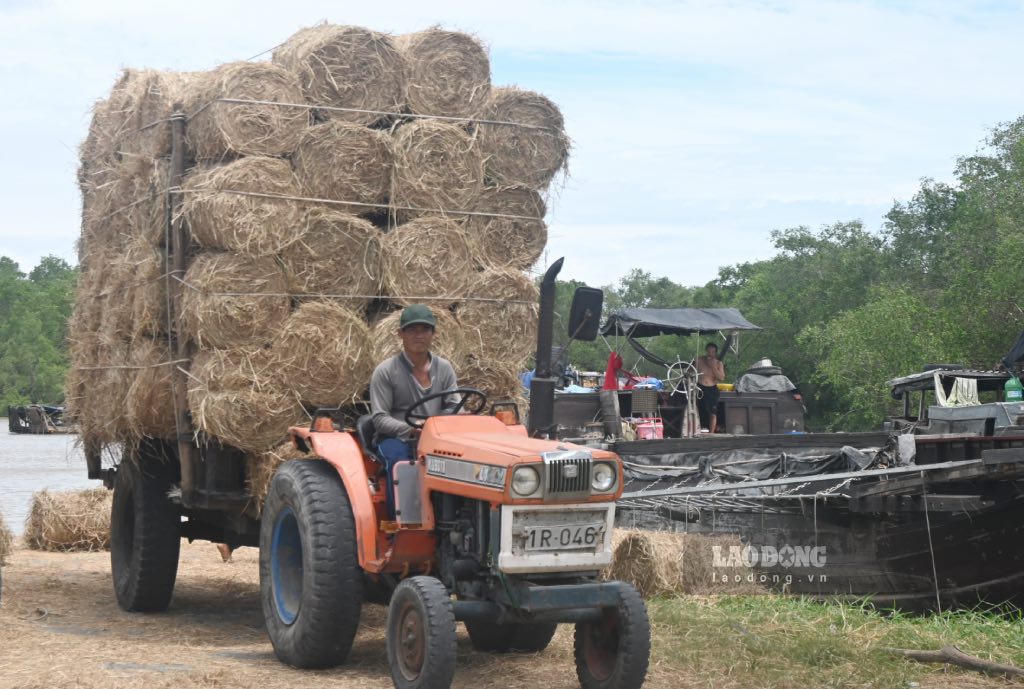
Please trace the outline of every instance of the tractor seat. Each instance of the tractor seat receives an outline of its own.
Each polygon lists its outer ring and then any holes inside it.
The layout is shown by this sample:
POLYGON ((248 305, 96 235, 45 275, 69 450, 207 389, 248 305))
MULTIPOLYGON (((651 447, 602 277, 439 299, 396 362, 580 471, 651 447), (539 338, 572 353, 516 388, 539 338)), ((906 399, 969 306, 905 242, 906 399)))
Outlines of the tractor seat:
POLYGON ((376 459, 376 431, 372 415, 366 414, 358 418, 356 425, 356 431, 358 439, 366 452, 376 459))

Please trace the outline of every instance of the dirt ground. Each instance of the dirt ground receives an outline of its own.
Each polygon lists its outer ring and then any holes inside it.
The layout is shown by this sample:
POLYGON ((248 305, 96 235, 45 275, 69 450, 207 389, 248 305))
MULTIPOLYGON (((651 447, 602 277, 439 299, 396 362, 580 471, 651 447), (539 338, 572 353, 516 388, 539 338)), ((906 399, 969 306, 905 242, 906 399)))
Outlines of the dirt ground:
MULTIPOLYGON (((329 671, 302 671, 288 668, 276 660, 264 629, 259 599, 257 550, 246 547, 235 552, 232 561, 224 564, 214 544, 204 543, 184 544, 173 603, 167 613, 144 615, 121 612, 113 596, 108 552, 69 554, 35 552, 19 546, 3 571, 3 596, 0 608, 0 689, 13 689, 228 688, 290 689, 300 686, 355 688, 392 687, 387 667, 384 637, 385 608, 373 605, 365 606, 359 634, 346 665, 329 671)), ((550 647, 541 654, 498 656, 473 652, 464 628, 460 625, 455 687, 561 688, 578 687, 572 660, 572 626, 562 625, 550 647)), ((680 686, 671 667, 660 668, 655 656, 646 686, 655 689, 680 686)))

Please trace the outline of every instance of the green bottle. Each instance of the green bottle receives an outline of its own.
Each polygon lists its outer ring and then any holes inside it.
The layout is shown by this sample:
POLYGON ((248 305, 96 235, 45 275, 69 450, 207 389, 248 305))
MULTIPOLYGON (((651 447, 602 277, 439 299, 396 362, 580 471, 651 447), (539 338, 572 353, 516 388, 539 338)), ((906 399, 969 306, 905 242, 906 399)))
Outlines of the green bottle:
POLYGON ((1005 402, 1019 402, 1024 401, 1024 387, 1018 377, 1011 375, 1011 376, 1004 386, 1005 397, 1004 395, 1005 402))

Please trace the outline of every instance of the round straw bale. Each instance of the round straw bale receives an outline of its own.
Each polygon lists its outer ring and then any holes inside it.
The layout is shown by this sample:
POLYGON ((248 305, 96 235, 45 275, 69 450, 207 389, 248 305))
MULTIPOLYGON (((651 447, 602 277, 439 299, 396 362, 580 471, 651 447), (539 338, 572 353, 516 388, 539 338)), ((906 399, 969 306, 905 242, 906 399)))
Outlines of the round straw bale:
POLYGON ((360 124, 371 124, 388 116, 380 113, 398 113, 404 108, 404 93, 401 58, 388 36, 360 27, 321 24, 300 30, 273 52, 273 62, 285 67, 297 75, 307 101, 314 105, 350 109, 346 111, 320 109, 317 114, 326 119, 337 119, 360 124))
POLYGON ((248 157, 223 165, 199 169, 186 180, 183 210, 195 242, 206 248, 230 250, 257 256, 278 253, 296 239, 299 230, 301 215, 299 203, 292 199, 263 196, 298 197, 298 185, 290 165, 284 160, 265 157, 248 157))
POLYGON ((614 533, 613 558, 612 565, 601 574, 603 579, 629 582, 645 598, 662 595, 695 594, 699 595, 717 593, 742 594, 763 593, 765 589, 746 580, 753 570, 743 567, 714 567, 714 547, 727 549, 732 546, 743 546, 737 535, 709 535, 626 529, 617 529, 614 533))
MULTIPOLYGON (((465 360, 462 330, 459 324, 447 308, 432 307, 437 323, 432 348, 433 352, 451 362, 458 372, 465 360)), ((398 335, 401 312, 395 311, 375 321, 372 326, 371 335, 372 358, 375 363, 379 363, 401 351, 402 345, 398 335)))
POLYGON ((501 400, 512 400, 520 404, 521 415, 525 409, 525 391, 520 381, 518 368, 498 360, 486 360, 467 354, 467 363, 457 371, 459 387, 471 387, 479 389, 487 395, 489 402, 495 402, 501 400))
MULTIPOLYGON (((302 136, 292 160, 304 196, 363 204, 386 205, 389 194, 392 164, 391 139, 387 133, 360 125, 336 120, 309 127, 302 136)), ((343 207, 350 213, 361 214, 379 211, 379 207, 353 205, 343 207)))
POLYGON ((394 166, 392 196, 392 204, 398 207, 399 216, 406 218, 415 217, 420 211, 411 209, 435 210, 442 212, 468 210, 483 187, 483 159, 473 137, 458 126, 444 122, 429 120, 417 120, 398 127, 394 135, 394 166))
POLYGON ((126 144, 128 150, 151 158, 170 155, 171 149, 171 125, 169 118, 173 113, 175 104, 180 103, 184 106, 185 102, 190 99, 192 90, 203 77, 198 73, 151 70, 146 70, 135 80, 136 94, 134 100, 134 116, 131 129, 128 133, 126 144))
POLYGON ((139 101, 145 91, 144 84, 153 72, 149 70, 124 69, 118 77, 108 97, 95 103, 88 133, 79 150, 81 165, 79 172, 80 181, 91 177, 97 167, 107 166, 119 160, 128 138, 135 135, 138 126, 139 101))
POLYGON ((437 216, 424 216, 404 224, 384 235, 382 242, 382 261, 386 296, 398 304, 406 305, 425 300, 441 308, 454 302, 464 295, 472 276, 473 259, 464 228, 457 221, 437 216))
POLYGON ((169 184, 169 161, 161 159, 148 161, 148 164, 143 170, 141 165, 133 202, 126 210, 128 223, 134 236, 142 237, 153 246, 167 246, 167 192, 169 184))
POLYGON ((5 523, 2 513, 0 513, 0 566, 6 564, 7 558, 13 550, 13 535, 5 523))
POLYGON ((82 433, 93 438, 102 445, 124 442, 132 437, 126 412, 127 406, 126 400, 133 378, 129 344, 118 341, 104 341, 102 335, 95 364, 96 370, 89 371, 88 384, 84 390, 85 396, 83 410, 82 433))
POLYGON ((303 423, 306 419, 302 407, 290 392, 282 390, 259 391, 252 388, 225 392, 211 392, 194 383, 189 389, 189 405, 195 425, 201 431, 227 445, 251 452, 262 452, 279 444, 286 438, 288 427, 303 423))
POLYGON ((126 397, 127 424, 135 437, 152 437, 174 439, 176 432, 172 380, 173 363, 171 353, 166 343, 143 339, 134 343, 132 349, 133 378, 126 397))
POLYGON ((479 40, 469 34, 442 30, 437 26, 426 30, 401 36, 394 41, 403 58, 407 103, 410 110, 415 113, 438 116, 468 117, 474 114, 486 103, 490 93, 490 64, 486 50, 479 40))
POLYGON ((547 228, 543 219, 546 212, 545 203, 538 192, 524 187, 487 187, 477 199, 473 209, 477 213, 494 214, 470 216, 465 220, 471 246, 484 267, 503 267, 515 269, 526 269, 535 263, 544 250, 547 240, 547 228), (496 216, 521 216, 517 217, 500 217, 496 216))
POLYGON ((215 393, 238 390, 269 391, 279 387, 280 376, 268 347, 241 347, 229 349, 199 350, 191 361, 190 374, 197 383, 201 381, 203 389, 215 393))
POLYGON ((290 311, 290 299, 287 295, 284 275, 275 260, 227 253, 211 253, 198 256, 186 272, 182 301, 182 319, 185 332, 201 347, 229 348, 262 343, 269 340, 275 327, 287 317, 290 311))
POLYGON ((153 336, 167 331, 166 277, 166 256, 164 251, 151 245, 141 236, 137 236, 130 240, 124 252, 116 256, 109 265, 114 274, 127 276, 124 308, 131 313, 126 317, 129 323, 128 338, 132 340, 141 336, 153 336))
POLYGON ((261 511, 269 490, 269 485, 278 467, 285 462, 297 459, 309 458, 308 454, 295 448, 291 442, 285 442, 267 451, 256 453, 248 453, 246 469, 247 477, 247 488, 255 503, 258 515, 261 511))
POLYGON ((289 291, 295 294, 311 294, 354 295, 340 302, 353 309, 361 308, 380 294, 382 273, 381 262, 381 231, 370 222, 347 213, 321 208, 310 208, 301 224, 302 231, 295 241, 282 251, 281 258, 287 279, 289 291))
POLYGON ((477 274, 468 289, 469 299, 457 307, 457 316, 465 334, 467 352, 476 354, 484 359, 504 360, 516 368, 535 350, 538 307, 538 288, 528 276, 518 271, 503 269, 492 269, 477 274))
POLYGON ((557 106, 543 95, 511 87, 493 88, 489 101, 481 113, 481 119, 503 122, 509 122, 528 126, 517 126, 510 124, 479 124, 478 142, 486 161, 486 175, 493 183, 507 185, 520 185, 535 189, 545 189, 557 173, 566 167, 570 142, 564 131, 564 120, 557 106))
POLYGON ((132 318, 133 314, 134 278, 128 270, 122 254, 110 263, 103 277, 99 300, 102 309, 98 331, 104 343, 112 344, 131 341, 133 329, 132 318))
POLYGON ((310 120, 309 108, 294 106, 303 103, 302 91, 295 75, 276 65, 264 62, 235 62, 222 65, 203 76, 193 87, 192 112, 187 138, 197 160, 220 159, 235 155, 279 156, 293 152, 300 136, 310 120), (226 102, 219 99, 232 99, 261 102, 240 103, 226 102))
POLYGON ((355 400, 367 389, 374 363, 369 345, 369 330, 360 312, 332 301, 317 301, 305 302, 283 323, 271 347, 275 367, 302 402, 312 406, 339 406, 355 400))
POLYGON ((113 493, 103 488, 75 491, 38 491, 33 496, 30 512, 25 522, 24 541, 29 548, 47 551, 92 551, 109 549, 110 514, 113 493))

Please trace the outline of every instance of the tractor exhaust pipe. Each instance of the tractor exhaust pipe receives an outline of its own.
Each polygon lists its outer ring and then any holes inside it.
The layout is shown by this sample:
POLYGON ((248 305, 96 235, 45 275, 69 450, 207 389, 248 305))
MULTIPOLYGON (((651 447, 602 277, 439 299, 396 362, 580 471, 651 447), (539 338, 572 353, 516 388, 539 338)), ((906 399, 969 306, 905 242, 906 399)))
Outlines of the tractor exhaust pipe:
POLYGON ((565 258, 558 258, 548 269, 543 277, 540 288, 540 306, 538 327, 535 374, 531 382, 530 392, 529 432, 532 437, 551 437, 554 429, 554 396, 557 380, 552 374, 552 357, 555 297, 556 293, 556 278, 562 267, 565 258))

